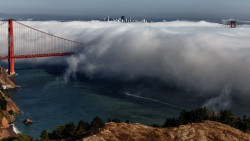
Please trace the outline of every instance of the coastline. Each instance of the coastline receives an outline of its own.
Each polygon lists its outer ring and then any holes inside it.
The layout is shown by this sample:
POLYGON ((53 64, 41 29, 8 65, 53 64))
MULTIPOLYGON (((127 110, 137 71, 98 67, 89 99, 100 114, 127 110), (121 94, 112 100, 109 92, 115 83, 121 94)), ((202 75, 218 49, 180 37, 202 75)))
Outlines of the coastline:
POLYGON ((15 124, 12 123, 11 126, 12 130, 14 133, 16 135, 20 133, 21 133, 15 125, 15 124))
POLYGON ((16 115, 17 116, 21 113, 19 109, 16 105, 11 99, 9 95, 3 92, 10 90, 14 90, 16 89, 16 85, 12 81, 6 70, 0 66, 0 114, 1 120, 0 125, 1 130, 0 133, 0 139, 12 136, 16 136, 19 132, 18 130, 13 123, 16 119, 16 115))

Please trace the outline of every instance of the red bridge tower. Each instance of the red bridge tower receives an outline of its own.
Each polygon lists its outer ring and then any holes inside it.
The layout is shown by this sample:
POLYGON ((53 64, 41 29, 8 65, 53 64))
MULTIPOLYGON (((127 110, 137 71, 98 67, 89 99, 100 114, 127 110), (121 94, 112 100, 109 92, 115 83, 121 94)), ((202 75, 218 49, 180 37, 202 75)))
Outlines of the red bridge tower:
POLYGON ((236 28, 237 26, 236 22, 237 24, 236 20, 232 21, 231 22, 231 28, 236 28))
POLYGON ((11 75, 15 75, 14 62, 15 62, 14 53, 14 43, 13 28, 13 21, 14 20, 10 19, 7 21, 9 22, 8 31, 8 43, 9 49, 8 47, 9 62, 9 74, 11 75))
POLYGON ((73 54, 75 50, 76 46, 77 47, 84 44, 79 42, 71 40, 50 34, 21 23, 12 19, 8 19, 8 21, 0 22, 0 33, 1 39, 6 37, 7 41, 6 40, 3 44, 1 40, 0 51, 0 60, 8 60, 8 67, 9 67, 8 71, 9 75, 15 75, 15 69, 14 67, 15 59, 19 59, 36 58, 45 57, 68 56, 73 54), (15 43, 16 51, 15 53, 14 49, 14 43, 15 43), (1 48, 6 46, 6 49, 1 48), (13 41, 15 37, 16 42, 13 41), (7 30, 8 27, 8 32, 7 30))

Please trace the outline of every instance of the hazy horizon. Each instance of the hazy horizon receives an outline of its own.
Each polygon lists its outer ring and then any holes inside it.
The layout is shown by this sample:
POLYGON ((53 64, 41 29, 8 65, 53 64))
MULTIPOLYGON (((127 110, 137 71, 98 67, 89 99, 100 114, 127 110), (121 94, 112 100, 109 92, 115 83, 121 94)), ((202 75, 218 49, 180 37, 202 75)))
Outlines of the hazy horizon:
POLYGON ((171 0, 158 0, 154 1, 146 0, 134 0, 136 1, 129 0, 125 1, 117 0, 87 0, 83 1, 79 0, 70 1, 64 0, 55 0, 51 1, 47 0, 38 0, 34 1, 30 0, 12 0, 4 1, 2 0, 0 7, 0 15, 25 16, 29 18, 41 18, 38 16, 51 16, 55 18, 62 17, 68 19, 71 17, 79 17, 79 19, 92 19, 103 18, 108 16, 115 17, 119 17, 123 15, 129 17, 155 19, 178 20, 176 19, 185 20, 215 20, 228 19, 233 18, 241 20, 246 20, 250 19, 250 17, 248 14, 250 11, 250 1, 240 0, 236 1, 230 0, 225 1, 225 0, 216 1, 214 0, 191 0, 187 1, 183 0, 179 0, 175 1, 171 0))

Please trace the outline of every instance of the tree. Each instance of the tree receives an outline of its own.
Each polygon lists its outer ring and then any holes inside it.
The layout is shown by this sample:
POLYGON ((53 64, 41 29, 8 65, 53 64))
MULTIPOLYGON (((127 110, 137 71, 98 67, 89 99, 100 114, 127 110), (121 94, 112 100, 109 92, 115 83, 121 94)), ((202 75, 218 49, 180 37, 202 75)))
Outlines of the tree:
POLYGON ((63 133, 64 137, 74 137, 76 132, 76 128, 77 128, 73 122, 69 123, 64 125, 63 133))
POLYGON ((186 124, 186 120, 185 117, 186 113, 187 113, 185 109, 183 110, 182 110, 179 116, 179 124, 181 125, 186 124))
POLYGON ((82 120, 80 120, 77 127, 76 131, 78 135, 80 135, 84 133, 85 132, 90 130, 90 126, 89 123, 86 122, 82 120))
POLYGON ((7 108, 7 102, 3 96, 1 94, 0 99, 0 107, 2 110, 6 110, 7 108))
POLYGON ((222 111, 220 111, 220 122, 224 123, 225 124, 232 125, 232 118, 230 118, 234 116, 233 115, 231 112, 232 111, 226 110, 222 111))
POLYGON ((175 118, 167 118, 163 126, 164 127, 175 127, 179 126, 179 120, 175 118))
POLYGON ((62 139, 64 137, 63 132, 64 126, 56 126, 53 132, 51 133, 49 133, 49 138, 53 140, 54 139, 62 139))
POLYGON ((96 131, 98 129, 104 126, 105 125, 102 120, 103 119, 98 118, 100 117, 96 117, 92 120, 91 125, 91 129, 96 131))
POLYGON ((41 141, 49 141, 49 136, 46 130, 44 130, 41 132, 40 139, 41 137, 41 141))
POLYGON ((1 139, 1 141, 33 141, 33 140, 32 136, 29 135, 19 134, 16 136, 12 136, 5 138, 1 139))
POLYGON ((17 135, 18 141, 33 141, 33 140, 32 136, 28 135, 20 134, 17 135))

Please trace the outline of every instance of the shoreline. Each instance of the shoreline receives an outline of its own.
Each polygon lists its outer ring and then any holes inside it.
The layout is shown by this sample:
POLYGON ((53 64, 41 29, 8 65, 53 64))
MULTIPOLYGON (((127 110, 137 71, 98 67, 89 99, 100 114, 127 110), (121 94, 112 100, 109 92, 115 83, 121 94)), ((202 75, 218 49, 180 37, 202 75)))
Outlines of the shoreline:
POLYGON ((21 133, 15 125, 16 124, 12 123, 11 126, 12 131, 17 135, 17 134, 21 133))
POLYGON ((2 118, 1 121, 1 127, 2 131, 0 133, 0 139, 12 136, 16 136, 16 135, 21 132, 15 127, 14 123, 17 117, 21 112, 14 102, 13 102, 9 93, 6 94, 6 92, 11 91, 19 89, 18 88, 14 83, 11 77, 7 72, 6 69, 5 69, 0 66, 0 98, 1 102, 0 113, 2 118))

